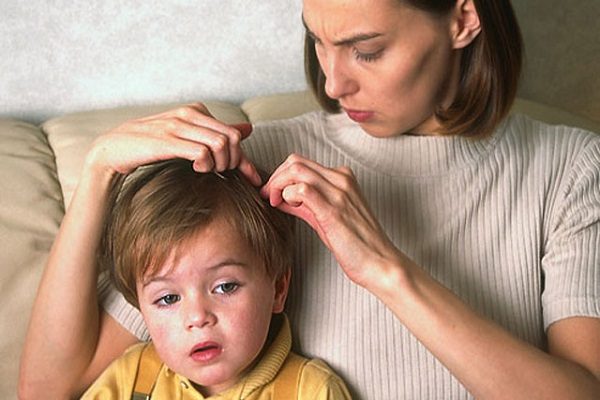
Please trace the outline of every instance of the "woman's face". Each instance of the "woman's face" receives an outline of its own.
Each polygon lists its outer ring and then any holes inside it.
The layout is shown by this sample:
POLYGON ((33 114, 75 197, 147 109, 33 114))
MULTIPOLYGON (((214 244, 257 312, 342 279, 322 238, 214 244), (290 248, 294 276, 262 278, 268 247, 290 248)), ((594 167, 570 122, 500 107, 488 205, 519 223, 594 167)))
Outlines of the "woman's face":
POLYGON ((376 137, 387 137, 409 132, 417 134, 431 134, 440 125, 433 114, 438 106, 451 103, 458 78, 457 68, 459 56, 453 48, 450 16, 440 17, 410 7, 395 0, 304 0, 303 17, 308 32, 315 40, 315 49, 322 69, 326 77, 325 89, 328 96, 337 100, 348 116, 360 124, 365 131, 376 137))

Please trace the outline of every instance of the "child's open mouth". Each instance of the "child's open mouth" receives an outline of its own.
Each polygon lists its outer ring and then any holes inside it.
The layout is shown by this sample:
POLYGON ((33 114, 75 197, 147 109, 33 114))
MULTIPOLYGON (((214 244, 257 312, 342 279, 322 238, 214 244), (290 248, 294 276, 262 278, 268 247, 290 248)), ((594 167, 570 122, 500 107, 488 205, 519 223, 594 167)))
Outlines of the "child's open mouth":
POLYGON ((222 347, 218 343, 212 342, 204 342, 200 343, 193 347, 192 352, 191 350, 190 355, 194 361, 203 362, 207 362, 211 361, 220 355, 222 351, 222 347))

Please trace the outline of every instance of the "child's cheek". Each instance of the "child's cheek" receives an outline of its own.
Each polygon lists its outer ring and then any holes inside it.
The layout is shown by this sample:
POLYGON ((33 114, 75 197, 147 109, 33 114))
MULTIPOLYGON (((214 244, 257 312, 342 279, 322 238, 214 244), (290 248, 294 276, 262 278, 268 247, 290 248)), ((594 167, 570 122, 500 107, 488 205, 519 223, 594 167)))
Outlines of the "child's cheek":
POLYGON ((152 339, 155 343, 163 343, 168 342, 170 337, 174 335, 177 331, 175 325, 175 318, 170 318, 150 312, 144 314, 144 319, 150 335, 152 339))

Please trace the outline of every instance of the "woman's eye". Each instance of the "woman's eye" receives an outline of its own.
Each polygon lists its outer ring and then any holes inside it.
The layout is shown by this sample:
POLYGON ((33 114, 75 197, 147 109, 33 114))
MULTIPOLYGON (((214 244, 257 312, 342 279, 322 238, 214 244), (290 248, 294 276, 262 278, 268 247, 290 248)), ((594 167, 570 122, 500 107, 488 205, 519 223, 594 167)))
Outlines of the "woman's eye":
POLYGON ((231 294, 236 291, 239 287, 240 286, 238 283, 234 282, 228 282, 217 285, 213 291, 218 294, 231 294))
POLYGON ((173 294, 168 294, 158 299, 155 303, 156 305, 161 306, 169 306, 179 301, 181 296, 173 294))
POLYGON ((376 60, 380 57, 383 52, 383 50, 379 50, 374 52, 368 53, 361 52, 356 49, 353 50, 356 59, 360 61, 371 62, 376 60))

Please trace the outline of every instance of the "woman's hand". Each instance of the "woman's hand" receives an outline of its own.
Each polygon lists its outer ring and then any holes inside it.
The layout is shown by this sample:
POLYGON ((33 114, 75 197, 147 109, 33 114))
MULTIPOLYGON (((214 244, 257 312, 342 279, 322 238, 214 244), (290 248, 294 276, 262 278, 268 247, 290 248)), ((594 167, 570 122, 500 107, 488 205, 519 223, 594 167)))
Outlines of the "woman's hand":
POLYGON ((252 128, 250 124, 227 125, 215 119, 203 104, 197 103, 181 107, 156 115, 129 121, 97 138, 88 156, 87 163, 101 171, 112 173, 128 174, 139 166, 174 158, 181 158, 193 161, 193 167, 197 172, 220 171, 237 168, 256 185, 260 185, 260 178, 253 164, 246 158, 241 149, 240 142, 251 133, 252 128))
POLYGON ((307 222, 317 233, 336 258, 343 270, 352 281, 372 291, 385 281, 384 277, 391 271, 390 267, 398 262, 402 255, 394 246, 384 232, 366 204, 352 171, 346 167, 331 169, 297 155, 291 155, 276 170, 261 191, 262 195, 269 200, 271 205, 278 208, 307 222))

